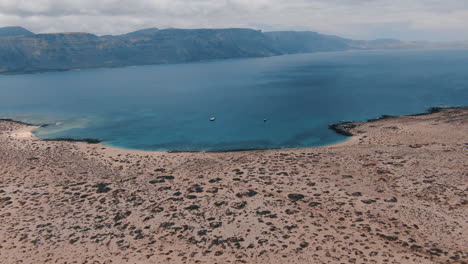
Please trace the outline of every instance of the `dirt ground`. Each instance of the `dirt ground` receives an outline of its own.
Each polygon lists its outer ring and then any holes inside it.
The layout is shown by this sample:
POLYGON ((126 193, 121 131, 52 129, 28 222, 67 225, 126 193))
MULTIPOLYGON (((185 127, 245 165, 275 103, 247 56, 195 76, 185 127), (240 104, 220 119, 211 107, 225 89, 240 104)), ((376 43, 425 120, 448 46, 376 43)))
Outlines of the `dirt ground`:
POLYGON ((456 108, 429 115, 395 117, 371 122, 347 124, 341 128, 354 134, 348 141, 328 147, 222 153, 169 153, 122 150, 101 145, 72 142, 46 142, 34 138, 31 133, 34 127, 6 121, 0 123, 0 263, 279 263, 468 263, 468 108, 456 108))

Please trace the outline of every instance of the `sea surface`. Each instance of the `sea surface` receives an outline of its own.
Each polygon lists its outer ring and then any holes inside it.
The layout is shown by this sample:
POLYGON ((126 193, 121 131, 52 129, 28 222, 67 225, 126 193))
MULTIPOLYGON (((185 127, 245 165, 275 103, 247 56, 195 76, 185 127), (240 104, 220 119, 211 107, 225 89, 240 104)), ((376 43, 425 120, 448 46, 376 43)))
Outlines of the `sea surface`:
POLYGON ((37 136, 44 139, 59 138, 91 138, 103 140, 105 144, 130 149, 168 151, 226 151, 247 149, 294 148, 328 145, 345 139, 327 128, 329 124, 345 120, 360 121, 378 117, 383 114, 395 115, 419 113, 433 106, 455 106, 468 105, 468 50, 429 50, 415 51, 406 50, 402 51, 356 51, 290 55, 266 58, 241 59, 166 65, 143 66, 113 69, 94 69, 26 75, 0 76, 0 118, 11 118, 29 123, 50 125, 34 131, 37 136), (209 121, 210 117, 216 117, 216 121, 209 121))

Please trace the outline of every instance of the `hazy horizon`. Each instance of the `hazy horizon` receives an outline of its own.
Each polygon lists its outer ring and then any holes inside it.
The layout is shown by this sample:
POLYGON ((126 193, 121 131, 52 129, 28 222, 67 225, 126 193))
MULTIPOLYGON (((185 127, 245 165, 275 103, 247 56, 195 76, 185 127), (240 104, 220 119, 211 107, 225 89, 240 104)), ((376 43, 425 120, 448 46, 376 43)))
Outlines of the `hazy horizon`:
POLYGON ((114 0, 93 1, 89 0, 78 1, 66 0, 26 0, 18 2, 17 0, 0 0, 0 27, 9 26, 21 26, 37 33, 72 32, 87 32, 99 35, 118 35, 146 28, 183 28, 187 29, 200 28, 250 28, 271 31, 291 30, 300 31, 312 31, 355 39, 366 40, 370 39, 391 38, 407 40, 450 41, 468 41, 468 0, 451 0, 443 1, 429 0, 397 1, 383 0, 291 0, 287 2, 276 0, 259 0, 254 2, 245 0, 198 0, 194 1, 174 0, 136 0, 132 1, 114 0))

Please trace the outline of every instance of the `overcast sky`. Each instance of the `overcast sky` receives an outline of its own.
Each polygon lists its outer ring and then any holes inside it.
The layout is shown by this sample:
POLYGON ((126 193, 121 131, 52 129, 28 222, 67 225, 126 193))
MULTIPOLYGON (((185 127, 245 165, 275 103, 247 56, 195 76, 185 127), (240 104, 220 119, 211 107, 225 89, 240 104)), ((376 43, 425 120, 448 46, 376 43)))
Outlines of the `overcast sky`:
POLYGON ((410 40, 468 40, 468 0, 0 0, 0 26, 10 26, 17 25, 25 27, 37 33, 46 32, 83 31, 98 34, 120 34, 147 27, 168 28, 210 28, 243 27, 261 29, 265 31, 280 30, 309 30, 359 39, 369 39, 389 37, 410 40))

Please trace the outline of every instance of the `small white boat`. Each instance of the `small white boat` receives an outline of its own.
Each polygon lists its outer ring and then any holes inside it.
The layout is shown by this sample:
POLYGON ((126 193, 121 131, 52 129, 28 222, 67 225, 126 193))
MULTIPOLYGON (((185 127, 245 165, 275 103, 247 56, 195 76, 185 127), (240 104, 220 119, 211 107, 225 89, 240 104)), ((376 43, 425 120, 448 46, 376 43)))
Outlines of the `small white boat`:
POLYGON ((210 121, 215 121, 216 119, 216 117, 212 117, 211 116, 210 121))

